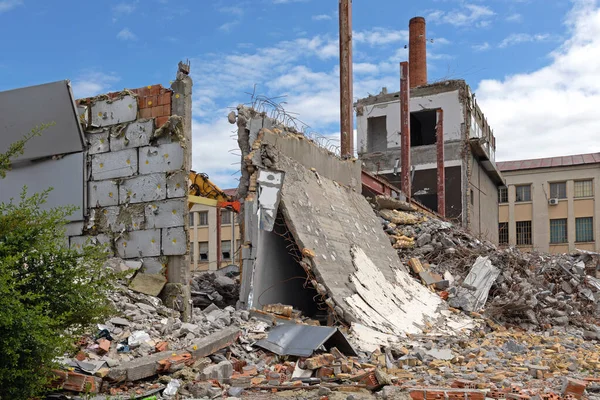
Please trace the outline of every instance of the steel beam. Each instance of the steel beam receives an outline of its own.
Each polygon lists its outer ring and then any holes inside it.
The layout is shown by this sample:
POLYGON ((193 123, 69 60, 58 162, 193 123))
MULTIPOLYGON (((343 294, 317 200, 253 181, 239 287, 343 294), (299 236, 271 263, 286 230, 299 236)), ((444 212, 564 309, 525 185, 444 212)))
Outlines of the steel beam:
POLYGON ((401 130, 401 189, 405 195, 407 202, 411 202, 411 179, 410 140, 410 93, 409 89, 410 85, 409 78, 409 66, 408 62, 400 62, 400 108, 401 130))
POLYGON ((352 0, 339 0, 339 42, 340 64, 340 142, 341 144, 340 151, 342 158, 352 158, 354 153, 353 144, 353 83, 352 60, 352 0))
POLYGON ((444 145, 443 122, 443 109, 440 108, 436 110, 436 131, 437 153, 437 200, 438 208, 437 212, 443 217, 445 217, 445 177, 444 154, 444 145))
POLYGON ((362 186, 367 188, 378 195, 387 195, 393 197, 397 197, 399 194, 399 189, 398 189, 386 181, 382 179, 363 170, 361 173, 361 180, 362 186))

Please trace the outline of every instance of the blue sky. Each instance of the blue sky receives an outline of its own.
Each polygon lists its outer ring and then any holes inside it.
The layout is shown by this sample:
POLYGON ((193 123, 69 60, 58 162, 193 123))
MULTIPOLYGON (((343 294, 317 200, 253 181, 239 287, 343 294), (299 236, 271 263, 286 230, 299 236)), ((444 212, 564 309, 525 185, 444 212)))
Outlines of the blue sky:
MULTIPOLYGON (((72 1, 0 0, 0 32, 2 36, 0 67, 0 91, 68 78, 78 98, 118 89, 161 83, 168 87, 180 59, 191 59, 194 84, 193 169, 206 172, 222 187, 235 186, 240 154, 225 115, 239 103, 248 103, 255 84, 257 94, 281 98, 287 111, 295 113, 316 133, 335 139, 339 130, 337 19, 337 0, 256 0, 250 1, 132 0, 72 1)), ((355 99, 377 92, 385 85, 391 92, 398 89, 398 63, 407 59, 408 19, 419 14, 427 18, 428 54, 429 80, 465 79, 477 94, 481 106, 497 136, 498 160, 539 157, 599 151, 597 111, 600 104, 600 11, 596 0, 353 0, 355 99)))

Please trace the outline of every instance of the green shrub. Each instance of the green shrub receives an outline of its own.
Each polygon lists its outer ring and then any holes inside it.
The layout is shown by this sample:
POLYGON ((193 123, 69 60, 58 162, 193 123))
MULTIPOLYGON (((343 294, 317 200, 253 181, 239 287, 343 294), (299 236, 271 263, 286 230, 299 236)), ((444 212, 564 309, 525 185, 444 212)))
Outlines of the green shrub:
POLYGON ((74 349, 73 344, 87 328, 105 319, 111 312, 107 295, 114 282, 115 275, 102 266, 107 256, 100 246, 89 245, 78 251, 67 248, 65 232, 66 218, 73 210, 69 208, 57 208, 45 211, 40 207, 46 200, 48 192, 38 193, 28 198, 25 188, 19 202, 0 204, 0 399, 27 399, 40 394, 45 390, 55 359, 74 349))

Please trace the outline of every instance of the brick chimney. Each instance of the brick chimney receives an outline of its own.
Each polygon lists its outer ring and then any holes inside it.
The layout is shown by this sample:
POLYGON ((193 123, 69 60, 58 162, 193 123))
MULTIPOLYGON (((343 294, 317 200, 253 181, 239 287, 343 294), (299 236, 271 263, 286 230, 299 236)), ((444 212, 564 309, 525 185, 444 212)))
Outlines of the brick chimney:
POLYGON ((424 17, 415 17, 409 20, 409 72, 410 88, 421 86, 427 84, 427 73, 426 50, 426 23, 424 17))

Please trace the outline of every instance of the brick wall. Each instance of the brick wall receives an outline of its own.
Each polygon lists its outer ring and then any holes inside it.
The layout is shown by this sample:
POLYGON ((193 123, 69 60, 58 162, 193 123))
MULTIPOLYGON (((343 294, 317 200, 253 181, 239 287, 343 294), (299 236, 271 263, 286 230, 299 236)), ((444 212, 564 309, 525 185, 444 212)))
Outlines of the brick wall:
MULTIPOLYGON (((189 173, 189 166, 186 161, 190 147, 185 142, 183 116, 172 116, 173 103, 182 95, 160 85, 154 85, 132 90, 126 90, 77 101, 79 116, 84 128, 88 144, 86 153, 87 161, 87 206, 85 222, 78 226, 71 226, 68 233, 70 246, 78 249, 86 242, 107 244, 110 254, 124 259, 142 261, 143 272, 165 274, 170 265, 175 263, 174 257, 182 259, 187 256, 187 177, 189 173)), ((188 265, 187 261, 183 260, 179 264, 188 265)))

